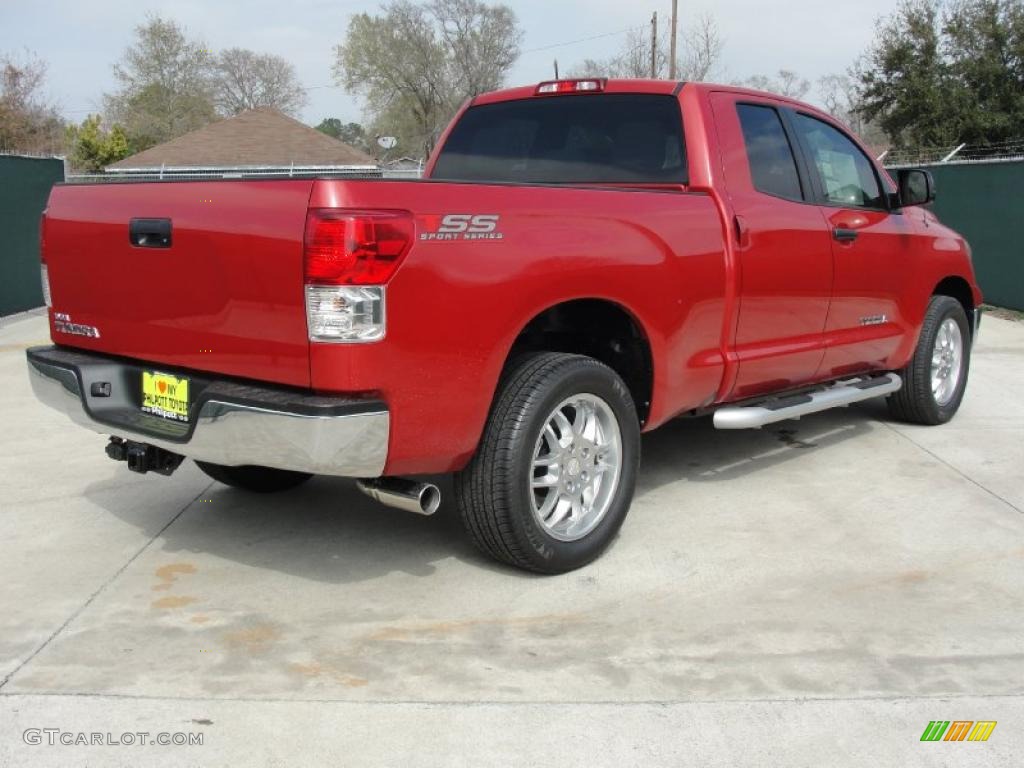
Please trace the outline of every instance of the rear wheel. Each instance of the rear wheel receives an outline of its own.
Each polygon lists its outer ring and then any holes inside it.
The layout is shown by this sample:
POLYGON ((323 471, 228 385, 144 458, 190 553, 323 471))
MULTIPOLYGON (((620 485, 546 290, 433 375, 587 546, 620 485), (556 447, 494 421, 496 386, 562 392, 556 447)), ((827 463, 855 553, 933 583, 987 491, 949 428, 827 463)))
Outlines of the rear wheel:
POLYGON ((206 474, 213 479, 229 486, 257 493, 272 493, 291 489, 312 478, 311 474, 252 465, 242 466, 226 466, 206 462, 196 461, 196 465, 206 474))
POLYGON ((468 467, 456 476, 456 497, 464 525, 478 547, 491 557, 522 568, 545 573, 560 573, 579 568, 596 558, 614 537, 625 518, 633 496, 640 453, 639 423, 631 395, 618 374, 594 359, 574 355, 543 353, 525 358, 512 366, 504 378, 477 453, 468 467))
POLYGON ((968 376, 971 346, 970 326, 964 308, 957 300, 947 296, 933 296, 930 301, 914 356, 900 374, 903 379, 903 388, 889 398, 890 413, 898 419, 917 424, 936 425, 948 422, 957 412, 964 396, 968 376))

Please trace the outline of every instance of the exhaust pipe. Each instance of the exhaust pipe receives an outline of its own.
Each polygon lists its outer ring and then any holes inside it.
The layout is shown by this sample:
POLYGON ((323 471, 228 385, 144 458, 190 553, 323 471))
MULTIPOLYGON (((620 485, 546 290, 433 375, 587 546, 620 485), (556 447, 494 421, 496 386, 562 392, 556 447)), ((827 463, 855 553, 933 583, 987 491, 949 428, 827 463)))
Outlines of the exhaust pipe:
POLYGON ((385 505, 422 515, 429 516, 434 514, 440 506, 441 496, 440 490, 436 485, 399 478, 381 478, 370 480, 357 480, 358 489, 371 498, 385 505))

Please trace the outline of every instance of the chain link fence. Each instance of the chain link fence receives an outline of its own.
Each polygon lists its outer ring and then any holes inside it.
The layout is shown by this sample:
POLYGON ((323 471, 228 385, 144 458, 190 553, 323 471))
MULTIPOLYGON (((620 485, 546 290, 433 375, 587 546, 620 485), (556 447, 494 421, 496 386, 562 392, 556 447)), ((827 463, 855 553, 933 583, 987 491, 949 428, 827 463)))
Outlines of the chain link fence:
POLYGON ((386 169, 362 167, 354 168, 341 168, 333 166, 296 166, 285 168, 276 167, 216 168, 173 168, 67 174, 66 182, 81 184, 174 181, 208 181, 228 179, 300 179, 307 178, 330 179, 375 179, 416 180, 421 178, 422 172, 416 169, 386 169))
POLYGON ((921 165, 1007 162, 1024 160, 1024 139, 1017 140, 984 145, 970 145, 966 144, 938 147, 924 147, 909 149, 892 149, 882 154, 879 159, 888 168, 902 168, 921 165))
POLYGON ((82 184, 140 182, 169 181, 195 181, 233 179, 339 178, 344 179, 379 179, 385 176, 381 169, 373 167, 352 167, 297 165, 286 167, 269 166, 263 167, 200 167, 122 170, 93 173, 76 173, 67 175, 67 182, 82 184))

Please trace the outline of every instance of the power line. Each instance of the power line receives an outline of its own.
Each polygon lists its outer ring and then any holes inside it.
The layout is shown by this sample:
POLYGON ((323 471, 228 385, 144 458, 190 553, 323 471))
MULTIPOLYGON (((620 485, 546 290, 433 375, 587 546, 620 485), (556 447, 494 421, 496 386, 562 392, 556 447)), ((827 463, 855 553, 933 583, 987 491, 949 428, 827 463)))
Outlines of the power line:
POLYGON ((623 34, 641 29, 643 25, 627 28, 569 41, 549 45, 521 51, 521 54, 525 54, 550 50, 557 48, 573 45, 623 34))
MULTIPOLYGON (((520 55, 545 51, 591 41, 621 35, 644 28, 642 24, 641 26, 635 26, 582 38, 562 42, 534 48, 524 50, 520 52, 520 55)), ((337 88, 344 87, 336 84, 325 84, 306 87, 305 90, 316 90, 326 88, 337 88)))
MULTIPOLYGON (((586 37, 529 49, 521 51, 520 55, 546 51, 621 35, 642 29, 645 25, 638 25, 586 37)), ((342 88, 343 86, 334 83, 304 87, 304 91, 309 91, 330 88, 342 88)), ((84 109, 80 110, 60 110, 65 114, 86 114, 97 113, 96 109, 84 109)))

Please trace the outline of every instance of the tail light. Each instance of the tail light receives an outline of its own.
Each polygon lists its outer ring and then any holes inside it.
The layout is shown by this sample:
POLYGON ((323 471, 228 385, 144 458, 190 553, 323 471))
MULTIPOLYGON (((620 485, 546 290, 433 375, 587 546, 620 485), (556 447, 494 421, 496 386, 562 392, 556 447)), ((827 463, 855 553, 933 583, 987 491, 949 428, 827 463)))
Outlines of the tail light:
POLYGON ((40 216, 39 233, 39 250, 41 263, 40 268, 42 294, 44 299, 45 304, 48 308, 52 307, 52 296, 51 292, 45 253, 46 247, 46 217, 45 212, 40 216))
POLYGON ((354 343, 375 341, 383 338, 385 333, 385 286, 400 265, 411 245, 415 233, 411 213, 386 211, 357 211, 337 209, 312 209, 307 216, 305 235, 305 291, 308 329, 310 340, 354 343))
POLYGON ((536 91, 537 95, 549 95, 569 93, 600 92, 604 91, 606 83, 605 79, 573 79, 569 80, 562 80, 541 82, 536 91))

